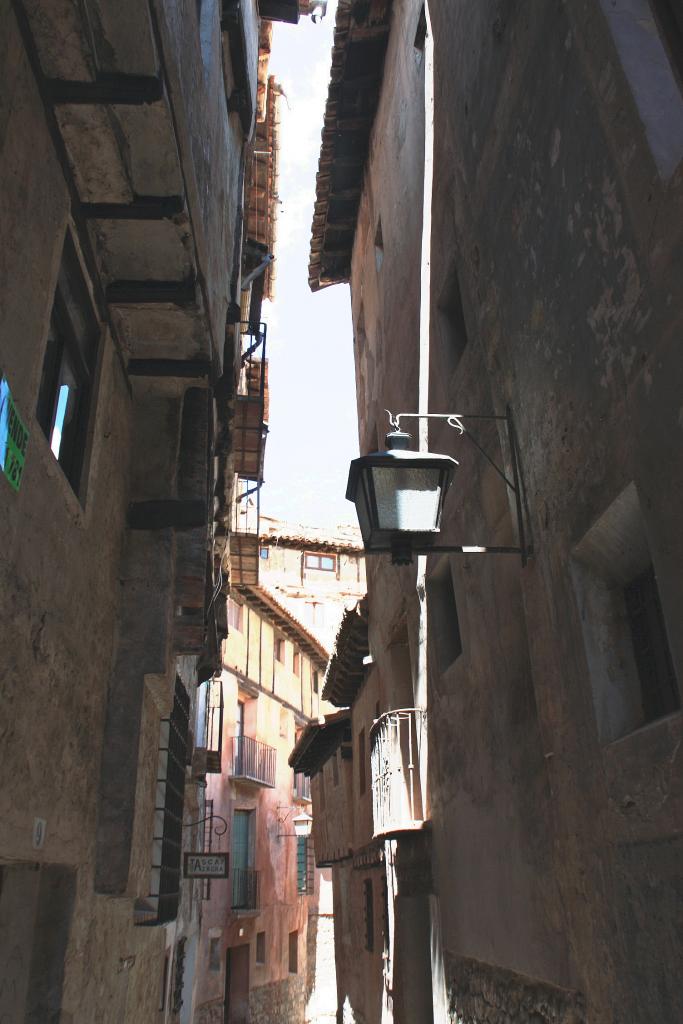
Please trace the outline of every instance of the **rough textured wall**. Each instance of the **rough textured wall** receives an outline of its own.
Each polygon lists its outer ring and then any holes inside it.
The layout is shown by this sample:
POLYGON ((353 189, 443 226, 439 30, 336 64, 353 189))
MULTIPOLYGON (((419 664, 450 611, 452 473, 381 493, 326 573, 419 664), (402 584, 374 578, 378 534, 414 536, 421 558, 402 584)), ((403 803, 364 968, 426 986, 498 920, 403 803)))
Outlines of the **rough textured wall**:
POLYGON ((450 998, 449 1007, 450 1020, 455 1024, 498 1024, 502 1021, 513 1021, 517 1024, 583 1024, 586 1020, 582 996, 546 985, 534 980, 472 960, 448 957, 445 964, 445 970, 450 998))
MULTIPOLYGON (((680 942, 673 921, 680 916, 680 870, 674 867, 681 817, 677 764, 682 725, 680 712, 607 745, 598 738, 593 695, 602 668, 586 647, 582 602, 571 567, 580 541, 620 494, 634 481, 680 682, 683 654, 677 623, 683 603, 681 536, 676 523, 683 485, 680 464, 680 317, 681 166, 665 172, 652 145, 647 113, 624 52, 624 32, 632 51, 644 23, 622 12, 619 31, 597 3, 525 4, 487 0, 472 10, 442 2, 432 4, 437 52, 435 226, 433 254, 432 409, 502 410, 510 402, 519 436, 534 547, 531 564, 451 560, 463 652, 450 670, 432 677, 437 713, 432 737, 435 857, 447 949, 585 993, 588 1020, 652 1022, 681 1016, 683 993, 674 950, 680 942), (453 871, 468 884, 452 889, 453 871)), ((453 434, 434 432, 434 447, 463 459, 445 526, 454 540, 514 537, 512 510, 453 434)), ((679 94, 657 106, 661 122, 679 123, 679 94)), ((504 440, 493 431, 481 432, 493 452, 504 440)), ((627 643, 618 650, 622 660, 632 657, 627 643)))
POLYGON ((250 1024, 278 1024, 282 1021, 290 1021, 294 1024, 304 1021, 305 981, 303 977, 295 976, 252 988, 249 995, 249 1016, 250 1024))

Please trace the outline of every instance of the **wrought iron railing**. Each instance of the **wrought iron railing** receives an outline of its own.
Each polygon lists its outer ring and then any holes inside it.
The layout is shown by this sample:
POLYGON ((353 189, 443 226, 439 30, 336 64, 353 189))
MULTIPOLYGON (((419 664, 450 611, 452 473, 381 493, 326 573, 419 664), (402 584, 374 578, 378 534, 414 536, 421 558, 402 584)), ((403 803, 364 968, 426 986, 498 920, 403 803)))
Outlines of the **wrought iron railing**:
POLYGON ((424 795, 424 780, 421 776, 421 751, 426 749, 426 710, 411 708, 391 711, 382 715, 375 723, 371 731, 371 762, 373 809, 373 829, 375 837, 391 835, 399 832, 418 829, 423 826, 425 818, 424 795))
POLYGON ((259 910, 259 871, 249 868, 244 869, 236 868, 232 870, 232 900, 231 905, 233 910, 259 910))
POLYGON ((293 787, 293 796, 295 800, 306 801, 311 801, 311 783, 310 778, 306 776, 303 772, 294 772, 293 787))
POLYGON ((232 761, 231 774, 233 778, 251 781, 267 787, 274 787, 275 783, 276 752, 275 748, 247 736, 234 736, 232 740, 232 761))

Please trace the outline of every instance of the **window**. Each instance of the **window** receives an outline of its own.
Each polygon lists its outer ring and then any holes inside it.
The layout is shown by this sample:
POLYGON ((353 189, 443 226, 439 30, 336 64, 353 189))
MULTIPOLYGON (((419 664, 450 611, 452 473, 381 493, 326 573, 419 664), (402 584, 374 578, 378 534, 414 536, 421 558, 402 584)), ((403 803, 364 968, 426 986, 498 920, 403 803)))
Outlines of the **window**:
POLYGON ((289 974, 298 974, 298 931, 289 932, 289 974))
POLYGON ((266 560, 269 558, 269 548, 265 546, 261 546, 259 550, 259 554, 261 559, 266 560))
POLYGON ((651 565, 624 588, 624 598, 633 647, 636 666, 641 688, 644 720, 649 722, 675 711, 680 705, 678 689, 666 632, 653 565, 651 565))
POLYGON ((680 695, 667 635, 665 620, 636 487, 632 482, 598 518, 575 548, 572 567, 599 736, 603 743, 609 743, 680 708, 680 695))
POLYGON ((241 632, 243 628, 243 606, 234 601, 230 596, 228 599, 228 623, 229 627, 241 632))
POLYGON ((359 779, 359 791, 360 795, 364 795, 366 788, 366 775, 365 752, 365 730, 363 727, 358 734, 358 757, 359 779))
POLYGON ((382 230, 381 218, 378 218, 377 226, 375 236, 374 245, 376 269, 379 274, 383 263, 384 254, 384 250, 382 230))
POLYGON ((436 659, 440 672, 445 672, 463 652, 454 588, 449 560, 445 558, 428 579, 427 591, 428 609, 432 624, 430 631, 435 650, 436 659))
POLYGON ((425 9, 423 4, 418 19, 414 41, 414 49, 420 53, 424 51, 425 42, 427 34, 427 25, 425 9))
POLYGON ((308 837, 297 837, 297 893, 304 895, 311 895, 313 891, 314 874, 312 849, 308 837))
POLYGON ((364 908, 365 930, 365 950, 372 952, 374 948, 374 919, 373 896, 373 890, 372 879, 366 879, 363 884, 364 890, 364 908))
POLYGON ((266 935, 265 931, 258 931, 256 937, 256 963, 263 966, 266 962, 266 946, 265 939, 266 935))
POLYGON ((36 414, 43 431, 73 490, 78 494, 80 490, 87 442, 100 331, 71 235, 67 233, 65 241, 51 315, 36 414))
POLYGON ((274 644, 274 656, 275 660, 283 664, 285 663, 285 639, 280 637, 275 639, 274 644))
POLYGON ((306 569, 310 569, 336 572, 337 564, 337 558, 335 554, 312 553, 306 552, 304 563, 306 569))
POLYGON ((290 713, 284 708, 280 708, 280 720, 279 733, 281 738, 286 738, 288 735, 290 713))
POLYGON ((452 266, 444 285, 438 305, 439 316, 438 325, 440 330, 442 349, 446 356, 447 365, 453 370, 463 354, 468 343, 468 337, 460 284, 457 268, 452 266))
POLYGON ((314 670, 312 676, 312 682, 313 692, 318 695, 319 692, 319 674, 317 670, 314 670))
POLYGON ((221 961, 220 950, 220 937, 209 938, 209 972, 220 972, 221 961))
POLYGON ((159 1005, 159 1012, 163 1012, 166 1007, 166 995, 168 986, 168 982, 170 961, 170 953, 168 950, 165 955, 162 976, 162 981, 159 1005))
POLYGON ((151 878, 151 896, 157 900, 157 923, 164 923, 176 919, 179 899, 182 835, 182 825, 190 700, 180 678, 176 677, 173 707, 170 718, 161 721, 157 784, 157 801, 155 819, 156 826, 153 844, 153 858, 151 878))
POLYGON ((683 156, 683 93, 681 87, 683 71, 683 57, 681 47, 683 16, 679 0, 629 0, 628 4, 607 0, 599 0, 643 127, 651 153, 662 179, 666 180, 673 175, 683 156))
POLYGON ((301 655, 299 651, 295 651, 293 655, 293 672, 296 676, 300 676, 301 672, 301 655))

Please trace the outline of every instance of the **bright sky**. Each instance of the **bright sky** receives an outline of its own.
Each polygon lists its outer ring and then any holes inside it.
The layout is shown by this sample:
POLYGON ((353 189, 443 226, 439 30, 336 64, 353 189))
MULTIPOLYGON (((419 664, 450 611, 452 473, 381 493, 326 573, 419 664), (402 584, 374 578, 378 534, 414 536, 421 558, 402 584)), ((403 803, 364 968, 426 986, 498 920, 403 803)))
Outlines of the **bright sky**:
POLYGON ((265 463, 265 483, 261 493, 261 513, 286 520, 329 527, 339 523, 357 523, 354 506, 344 498, 350 460, 358 455, 356 406, 349 291, 347 285, 337 285, 314 294, 308 287, 308 260, 318 158, 329 74, 336 2, 329 3, 326 17, 316 25, 303 16, 297 26, 275 23, 270 70, 280 82, 288 98, 281 101, 280 166, 279 192, 282 204, 278 223, 276 301, 264 304, 264 317, 268 325, 270 417, 265 463))

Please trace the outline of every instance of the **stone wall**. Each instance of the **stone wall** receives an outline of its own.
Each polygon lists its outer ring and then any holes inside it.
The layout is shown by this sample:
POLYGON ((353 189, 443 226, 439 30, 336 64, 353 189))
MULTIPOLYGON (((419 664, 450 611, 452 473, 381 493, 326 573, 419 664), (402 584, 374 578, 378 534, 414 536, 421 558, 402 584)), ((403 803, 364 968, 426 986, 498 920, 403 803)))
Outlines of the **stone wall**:
POLYGON ((195 1013, 195 1024, 224 1024, 224 999, 222 998, 212 1000, 198 1007, 195 1013))
POLYGON ((249 999, 249 1016, 250 1024, 297 1024, 304 1019, 305 980, 302 975, 293 976, 251 989, 249 999))
POLYGON ((469 958, 458 957, 445 953, 444 961, 449 1007, 449 1017, 452 1024, 517 1024, 586 1024, 583 1000, 580 995, 524 977, 514 972, 494 967, 469 958))

